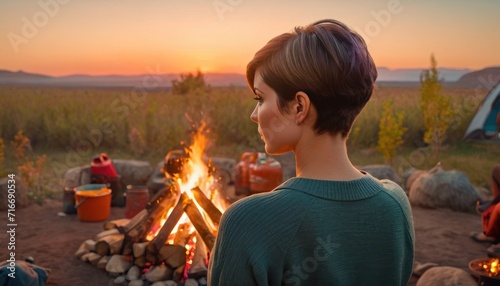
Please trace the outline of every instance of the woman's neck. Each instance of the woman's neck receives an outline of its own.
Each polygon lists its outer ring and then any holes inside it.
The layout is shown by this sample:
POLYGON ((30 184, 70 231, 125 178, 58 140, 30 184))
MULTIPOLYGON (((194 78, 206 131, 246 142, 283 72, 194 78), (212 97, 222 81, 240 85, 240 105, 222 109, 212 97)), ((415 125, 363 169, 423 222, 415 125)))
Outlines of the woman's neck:
POLYGON ((298 177, 326 180, 339 180, 344 181, 357 179, 363 177, 363 174, 353 166, 348 157, 345 141, 347 140, 340 135, 333 136, 326 134, 319 135, 311 134, 310 136, 302 139, 294 150, 296 162, 296 172, 298 177))

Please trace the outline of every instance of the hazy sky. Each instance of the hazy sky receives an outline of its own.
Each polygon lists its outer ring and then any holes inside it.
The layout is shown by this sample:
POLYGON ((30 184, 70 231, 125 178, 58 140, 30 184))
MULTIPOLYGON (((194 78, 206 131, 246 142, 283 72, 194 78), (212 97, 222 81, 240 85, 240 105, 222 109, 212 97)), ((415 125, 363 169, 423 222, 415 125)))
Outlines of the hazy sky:
POLYGON ((355 0, 349 1, 327 0, 135 0, 4 0, 0 2, 0 69, 17 70, 55 75, 82 74, 140 74, 152 69, 158 72, 174 73, 194 71, 198 68, 205 72, 227 72, 244 73, 246 65, 256 51, 274 36, 291 30, 294 26, 307 24, 323 18, 333 18, 344 22, 364 37, 377 66, 392 68, 425 68, 429 66, 431 52, 435 55, 439 67, 479 69, 490 66, 500 66, 500 0, 355 0))

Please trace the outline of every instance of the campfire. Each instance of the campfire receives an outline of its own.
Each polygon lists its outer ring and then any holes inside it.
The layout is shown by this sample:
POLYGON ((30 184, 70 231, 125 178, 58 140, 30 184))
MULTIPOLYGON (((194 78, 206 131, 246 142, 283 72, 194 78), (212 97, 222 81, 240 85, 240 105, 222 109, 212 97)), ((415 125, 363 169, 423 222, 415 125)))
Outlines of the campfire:
POLYGON ((203 159, 207 141, 204 123, 194 134, 192 144, 184 150, 185 156, 170 152, 166 158, 165 171, 167 180, 164 188, 154 195, 147 204, 146 208, 130 219, 121 219, 104 223, 104 230, 82 244, 75 254, 79 258, 109 272, 113 276, 131 281, 144 279, 150 282, 173 280, 179 282, 188 279, 203 279, 207 273, 208 256, 214 244, 219 222, 226 204, 219 192, 217 181, 213 176, 213 170, 203 159))

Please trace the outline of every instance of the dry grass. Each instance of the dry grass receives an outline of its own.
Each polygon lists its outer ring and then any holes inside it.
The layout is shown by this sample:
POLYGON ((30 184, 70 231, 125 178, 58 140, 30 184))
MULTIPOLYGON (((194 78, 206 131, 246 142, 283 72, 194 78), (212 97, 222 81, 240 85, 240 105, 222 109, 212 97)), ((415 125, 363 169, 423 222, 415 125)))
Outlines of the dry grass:
MULTIPOLYGON (((143 93, 133 89, 85 89, 18 87, 0 87, 0 106, 4 107, 5 112, 0 113, 0 135, 6 142, 6 157, 4 169, 11 171, 16 167, 10 152, 9 142, 18 130, 23 130, 25 135, 30 138, 36 154, 46 153, 49 170, 59 169, 87 164, 96 153, 105 152, 112 158, 134 158, 147 160, 156 165, 170 149, 180 148, 180 141, 189 139, 189 133, 193 128, 192 123, 203 116, 207 119, 213 141, 209 150, 211 155, 224 156, 238 159, 241 152, 248 150, 262 150, 263 146, 256 131, 256 125, 248 119, 255 103, 249 90, 245 88, 212 88, 210 92, 203 92, 179 96, 164 90, 154 90, 143 93), (145 151, 132 150, 138 143, 129 141, 139 136, 144 140, 141 144, 145 151), (132 129, 135 137, 129 135, 132 129)), ((377 145, 378 123, 384 101, 393 99, 395 108, 406 113, 404 124, 408 129, 404 137, 404 144, 393 167, 401 171, 409 168, 428 169, 440 161, 446 169, 457 169, 466 173, 474 184, 488 187, 489 172, 500 156, 499 144, 488 144, 466 143, 461 141, 464 132, 477 107, 486 94, 487 90, 445 88, 442 93, 451 97, 455 108, 459 111, 448 133, 447 149, 443 151, 440 158, 434 158, 428 154, 421 139, 424 132, 419 104, 419 87, 377 87, 371 100, 356 121, 348 143, 351 156, 356 165, 383 163, 383 157, 373 148, 377 145)))

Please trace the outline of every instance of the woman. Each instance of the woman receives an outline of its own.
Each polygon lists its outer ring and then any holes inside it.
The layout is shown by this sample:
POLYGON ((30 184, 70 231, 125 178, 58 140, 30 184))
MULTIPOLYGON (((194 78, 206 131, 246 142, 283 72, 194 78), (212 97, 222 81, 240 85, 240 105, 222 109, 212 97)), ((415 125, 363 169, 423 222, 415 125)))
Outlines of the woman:
POLYGON ((256 122, 267 153, 274 155, 293 152, 295 156, 297 177, 288 180, 271 192, 251 196, 235 203, 224 213, 209 264, 209 285, 406 285, 411 274, 414 254, 414 234, 411 212, 407 197, 399 186, 388 180, 380 181, 356 169, 348 159, 346 141, 354 120, 371 96, 377 74, 375 66, 362 38, 342 23, 334 20, 323 20, 275 37, 257 52, 247 67, 247 81, 255 96, 257 104, 250 118, 256 122))

